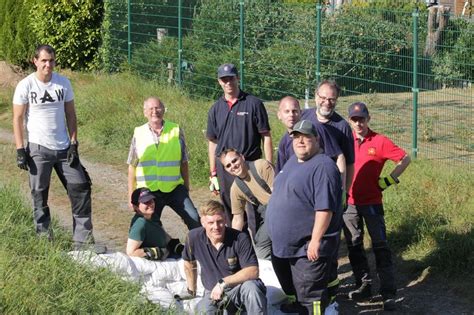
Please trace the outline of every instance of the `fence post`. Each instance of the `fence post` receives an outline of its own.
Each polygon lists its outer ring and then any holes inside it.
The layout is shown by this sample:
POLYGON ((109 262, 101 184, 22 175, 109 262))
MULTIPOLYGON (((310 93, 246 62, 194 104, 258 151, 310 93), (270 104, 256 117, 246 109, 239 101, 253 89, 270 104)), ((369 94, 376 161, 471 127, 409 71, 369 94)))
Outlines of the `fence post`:
POLYGON ((131 37, 131 0, 127 0, 128 19, 128 29, 127 27, 128 35, 128 62, 130 65, 131 61, 131 44, 132 46, 131 37))
POLYGON ((241 0, 239 4, 240 10, 240 89, 243 90, 244 88, 244 2, 245 1, 241 0))
POLYGON ((417 143, 417 139, 418 129, 417 131, 418 123, 418 95, 419 91, 418 86, 418 25, 419 13, 418 9, 415 9, 412 14, 413 24, 413 80, 412 84, 413 102, 412 130, 412 156, 416 159, 418 150, 417 143))
POLYGON ((321 25, 322 9, 322 5, 319 0, 316 6, 316 59, 316 68, 315 73, 316 81, 316 85, 320 83, 321 77, 320 63, 321 47, 321 25))
POLYGON ((179 0, 178 3, 178 63, 177 67, 178 71, 178 85, 181 86, 182 84, 182 51, 183 53, 182 44, 182 0, 179 0))

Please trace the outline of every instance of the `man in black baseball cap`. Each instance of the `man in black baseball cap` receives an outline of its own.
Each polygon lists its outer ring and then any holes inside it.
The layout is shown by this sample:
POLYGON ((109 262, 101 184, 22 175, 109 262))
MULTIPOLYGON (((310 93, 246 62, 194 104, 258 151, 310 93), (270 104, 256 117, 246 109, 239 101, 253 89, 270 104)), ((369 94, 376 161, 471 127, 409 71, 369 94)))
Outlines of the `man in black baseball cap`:
POLYGON ((218 77, 219 79, 225 77, 238 77, 238 72, 236 67, 232 64, 224 64, 218 67, 218 77))
POLYGON ((217 78, 223 92, 223 96, 219 98, 209 110, 206 135, 208 146, 210 174, 210 183, 209 187, 212 193, 220 195, 225 210, 227 225, 231 225, 232 219, 230 195, 230 189, 235 178, 226 172, 222 164, 217 161, 223 151, 230 148, 234 148, 243 155, 246 161, 253 161, 262 158, 262 142, 266 160, 272 163, 273 151, 268 114, 262 101, 256 97, 245 92, 240 89, 239 75, 236 66, 230 63, 226 63, 219 66, 217 70, 217 78))

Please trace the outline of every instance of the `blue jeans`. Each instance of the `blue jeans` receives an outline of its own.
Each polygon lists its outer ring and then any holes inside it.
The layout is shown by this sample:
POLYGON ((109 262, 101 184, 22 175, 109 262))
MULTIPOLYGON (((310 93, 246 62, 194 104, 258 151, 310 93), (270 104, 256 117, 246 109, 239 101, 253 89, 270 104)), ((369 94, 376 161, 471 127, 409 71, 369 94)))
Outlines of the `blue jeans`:
POLYGON ((197 314, 222 314, 223 312, 227 314, 235 314, 245 310, 248 314, 267 314, 266 287, 260 279, 250 280, 231 288, 226 289, 225 291, 223 300, 216 303, 210 299, 210 291, 206 290, 204 296, 198 304, 197 309, 197 314))
POLYGON ((189 192, 184 185, 178 185, 172 192, 166 193, 159 191, 154 191, 153 193, 155 196, 155 211, 151 220, 161 223, 161 215, 164 207, 167 206, 171 207, 183 220, 189 230, 201 226, 199 216, 197 211, 194 205, 189 196, 189 192))

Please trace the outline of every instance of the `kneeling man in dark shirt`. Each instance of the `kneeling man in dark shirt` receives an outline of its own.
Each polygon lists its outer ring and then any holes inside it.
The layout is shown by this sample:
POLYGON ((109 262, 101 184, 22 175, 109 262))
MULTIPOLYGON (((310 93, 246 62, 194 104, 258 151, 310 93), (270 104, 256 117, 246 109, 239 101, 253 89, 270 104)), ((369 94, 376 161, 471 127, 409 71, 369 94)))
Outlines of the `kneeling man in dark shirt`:
POLYGON ((201 223, 202 227, 191 230, 186 239, 185 249, 183 253, 184 265, 189 293, 195 296, 197 277, 197 260, 200 264, 202 282, 205 289, 204 297, 197 306, 197 312, 212 314, 224 309, 231 313, 244 310, 249 314, 267 314, 266 287, 259 278, 258 261, 249 237, 247 234, 241 232, 225 226, 225 213, 222 204, 211 199, 200 208, 201 223))

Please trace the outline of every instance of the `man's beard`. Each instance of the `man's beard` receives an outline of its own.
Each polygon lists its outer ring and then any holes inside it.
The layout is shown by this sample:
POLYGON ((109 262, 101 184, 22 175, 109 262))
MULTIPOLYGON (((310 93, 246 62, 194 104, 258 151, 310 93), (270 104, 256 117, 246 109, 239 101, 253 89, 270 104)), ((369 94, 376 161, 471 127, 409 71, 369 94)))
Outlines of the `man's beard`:
POLYGON ((330 111, 328 111, 324 109, 319 105, 317 103, 316 107, 318 114, 323 117, 327 119, 329 119, 333 114, 335 110, 334 106, 330 111))

